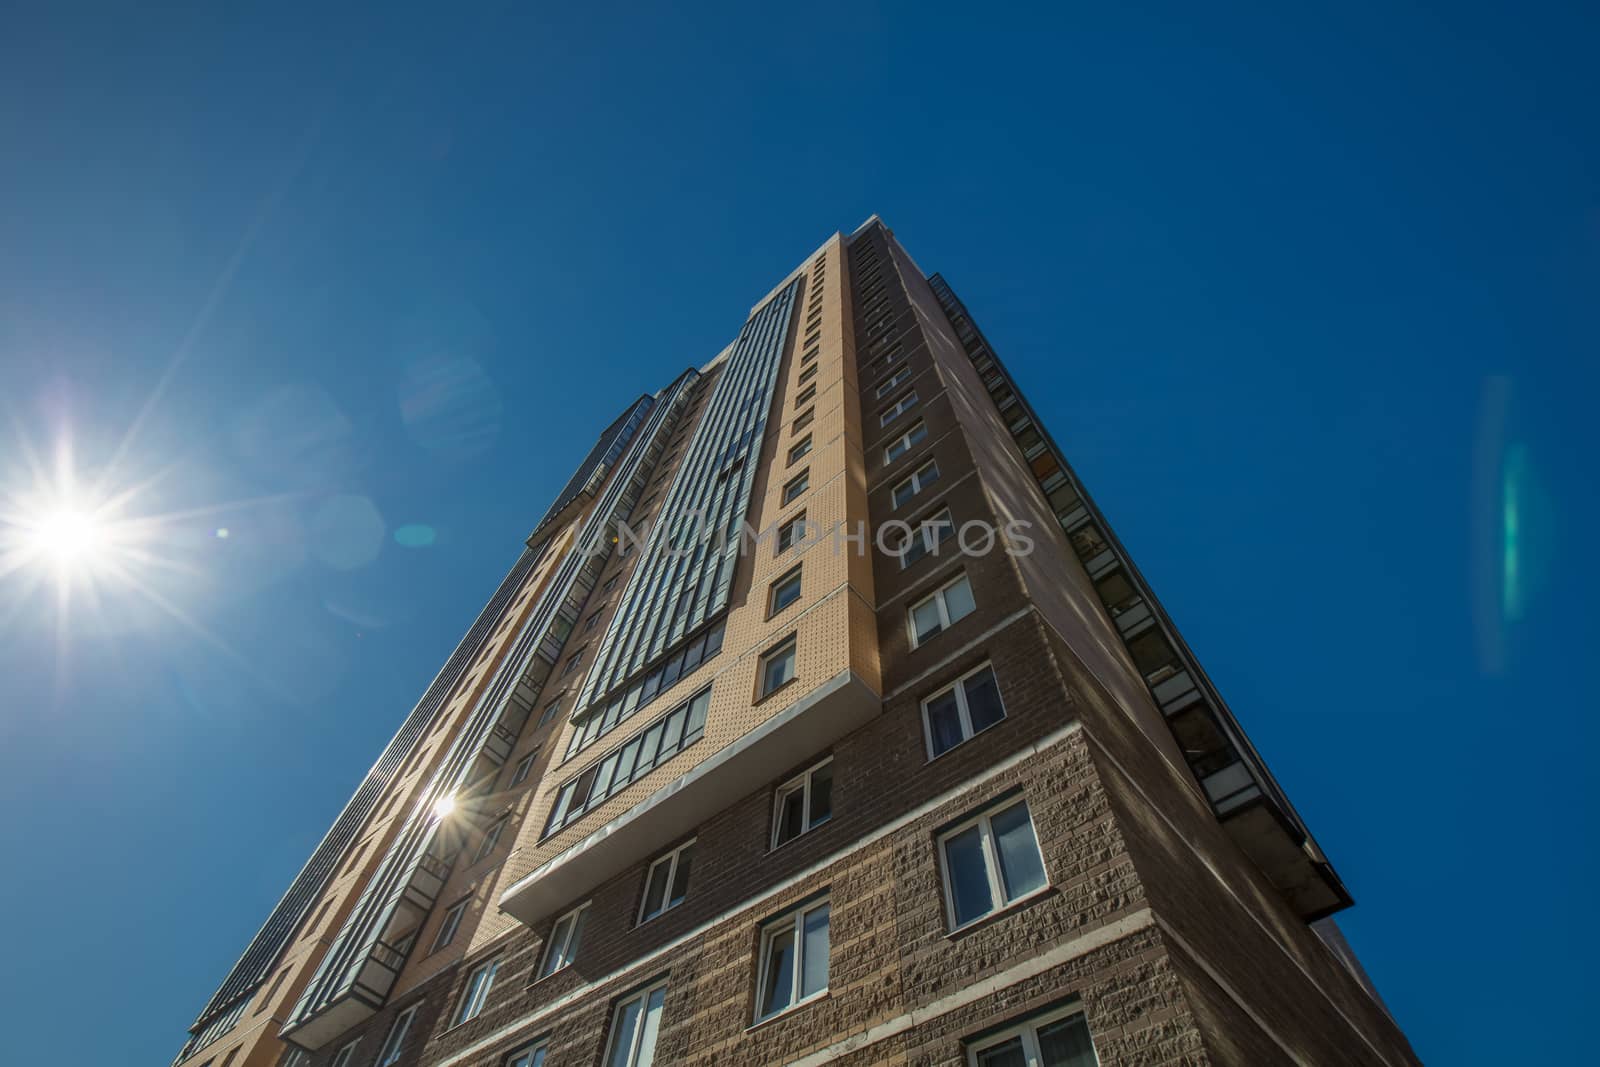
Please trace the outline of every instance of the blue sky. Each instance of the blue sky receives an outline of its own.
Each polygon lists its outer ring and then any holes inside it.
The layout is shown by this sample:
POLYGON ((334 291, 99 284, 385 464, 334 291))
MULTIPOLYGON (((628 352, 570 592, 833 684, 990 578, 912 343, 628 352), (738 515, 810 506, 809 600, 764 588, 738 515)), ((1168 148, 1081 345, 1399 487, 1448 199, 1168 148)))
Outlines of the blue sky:
POLYGON ((1448 17, 1393 4, 1234 8, 834 6, 658 12, 617 7, 321 10, 198 5, 184 12, 53 4, 11 9, 0 49, 0 498, 28 485, 28 446, 46 457, 68 436, 84 476, 146 485, 138 509, 181 515, 162 526, 167 568, 61 616, 24 572, 0 579, 1 900, 11 931, 0 968, 5 1060, 49 1063, 72 1034, 116 1034, 119 1063, 161 1063, 516 554, 521 539, 598 432, 629 399, 716 353, 756 299, 832 232, 880 212, 923 267, 948 276, 1027 391, 1358 898, 1340 922, 1424 1059, 1489 1063, 1509 1036, 1524 1061, 1572 1062, 1586 1046, 1596 936, 1584 917, 1596 863, 1591 758, 1599 732, 1585 663, 1595 642, 1597 283, 1600 279, 1600 150, 1593 20, 1559 7, 1451 5, 1448 17), (1514 514, 1515 566, 1500 550, 1514 514))

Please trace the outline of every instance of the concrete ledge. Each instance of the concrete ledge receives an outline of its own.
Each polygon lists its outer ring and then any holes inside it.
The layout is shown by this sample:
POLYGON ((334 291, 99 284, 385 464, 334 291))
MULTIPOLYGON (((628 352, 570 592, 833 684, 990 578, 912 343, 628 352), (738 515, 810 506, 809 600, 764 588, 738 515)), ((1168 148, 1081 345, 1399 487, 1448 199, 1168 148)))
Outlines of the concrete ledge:
POLYGON ((750 793, 770 783, 801 760, 864 725, 882 709, 881 697, 853 672, 847 669, 808 691, 788 707, 520 879, 501 894, 500 908, 530 926, 577 904, 595 888, 750 793))

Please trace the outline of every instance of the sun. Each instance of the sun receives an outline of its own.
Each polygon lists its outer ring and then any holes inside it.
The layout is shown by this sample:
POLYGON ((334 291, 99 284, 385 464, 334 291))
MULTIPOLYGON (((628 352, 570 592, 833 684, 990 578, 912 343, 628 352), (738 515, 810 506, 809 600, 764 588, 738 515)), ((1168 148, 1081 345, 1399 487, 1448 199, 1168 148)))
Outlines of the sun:
POLYGON ((93 510, 70 506, 64 506, 23 522, 30 527, 29 542, 36 553, 53 558, 59 564, 93 564, 96 556, 108 548, 108 525, 93 510))

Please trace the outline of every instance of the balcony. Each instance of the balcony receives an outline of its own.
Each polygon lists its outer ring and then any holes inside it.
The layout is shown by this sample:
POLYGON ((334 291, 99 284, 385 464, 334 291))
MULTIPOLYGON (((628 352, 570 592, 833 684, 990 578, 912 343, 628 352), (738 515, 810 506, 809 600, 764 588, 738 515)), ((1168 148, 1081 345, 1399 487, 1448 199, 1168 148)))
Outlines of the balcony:
POLYGON ((711 816, 791 770, 800 755, 817 752, 864 725, 881 710, 881 697, 852 671, 846 669, 798 698, 795 702, 555 856, 509 887, 501 897, 500 907, 530 927, 577 902, 597 886, 659 850, 663 842, 682 836, 711 816))

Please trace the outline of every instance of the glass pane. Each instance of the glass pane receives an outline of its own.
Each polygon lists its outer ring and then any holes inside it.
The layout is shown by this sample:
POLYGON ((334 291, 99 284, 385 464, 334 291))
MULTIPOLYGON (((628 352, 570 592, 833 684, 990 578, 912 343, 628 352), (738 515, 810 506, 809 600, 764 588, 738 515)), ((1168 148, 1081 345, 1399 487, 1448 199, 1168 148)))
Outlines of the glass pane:
POLYGON ((1020 803, 992 816, 990 820, 1000 864, 1002 877, 1008 901, 1044 885, 1045 877, 1034 832, 1025 802, 1020 803))
POLYGON ((803 947, 802 951, 803 967, 801 979, 801 997, 808 996, 826 989, 828 984, 829 958, 829 929, 830 909, 827 904, 805 914, 803 921, 803 947))
POLYGON ((689 878, 693 854, 693 846, 689 846, 680 853, 678 859, 668 904, 676 904, 682 901, 686 895, 689 882, 689 878))
POLYGON ((941 625, 937 600, 931 599, 911 608, 913 631, 918 644, 939 632, 941 625))
POLYGON ((631 1055, 643 1005, 640 1000, 634 999, 620 1006, 617 1013, 615 1025, 612 1052, 609 1062, 610 1067, 629 1067, 632 1059, 631 1055))
POLYGON ((667 893, 670 861, 659 862, 652 867, 646 887, 642 915, 648 918, 660 912, 664 907, 667 893))
POLYGON ((561 966, 563 945, 568 936, 572 920, 571 918, 562 918, 553 926, 540 974, 541 978, 552 973, 561 966))
POLYGON ((812 776, 809 826, 816 826, 831 817, 831 790, 833 770, 831 763, 814 772, 812 776))
POLYGON ((654 1051, 659 1029, 665 992, 665 988, 661 987, 650 993, 646 1007, 643 1031, 640 1038, 638 1054, 634 1061, 634 1067, 649 1067, 654 1061, 654 1051))
POLYGON ((804 795, 803 788, 795 787, 781 796, 778 805, 778 824, 776 838, 776 843, 781 844, 799 835, 804 830, 804 795))
POLYGON ((1043 1067, 1096 1067, 1096 1060, 1085 1019, 1080 1015, 1041 1027, 1037 1032, 1043 1067))
POLYGON ((765 1017, 788 1006, 792 1000, 794 976, 794 940, 792 927, 775 933, 769 938, 764 984, 761 995, 761 1015, 765 1017))
POLYGON ((671 754, 678 749, 682 736, 687 713, 682 709, 677 709, 665 720, 662 745, 663 754, 671 754))
POLYGON ((979 1067, 1028 1067, 1025 1051, 1020 1036, 978 1053, 977 1060, 979 1067))
POLYGON ((931 700, 926 707, 926 711, 932 754, 936 756, 960 743, 963 739, 954 691, 949 691, 931 700))
POLYGON ((952 623, 971 613, 975 609, 975 604, 968 580, 964 575, 961 580, 947 588, 944 593, 947 617, 952 623))
POLYGON ((908 481, 897 486, 893 491, 893 505, 896 509, 916 495, 917 488, 914 482, 908 481))
POLYGON ((960 926, 989 912, 994 909, 983 853, 980 830, 975 826, 946 839, 945 847, 956 925, 960 926))
POLYGON ((695 697, 689 705, 688 718, 685 731, 685 744, 699 737, 704 728, 710 699, 710 691, 706 690, 695 697))
POLYGON ((574 918, 570 934, 566 941, 562 951, 562 965, 570 964, 574 960, 580 944, 581 938, 587 915, 587 908, 583 908, 574 918))
POLYGON ((660 748, 663 727, 659 724, 647 730, 642 736, 640 754, 638 760, 638 772, 642 772, 654 765, 660 748))
POLYGON ((975 733, 988 727, 1004 718, 1004 713, 996 680, 991 669, 987 668, 963 682, 969 719, 975 733))

